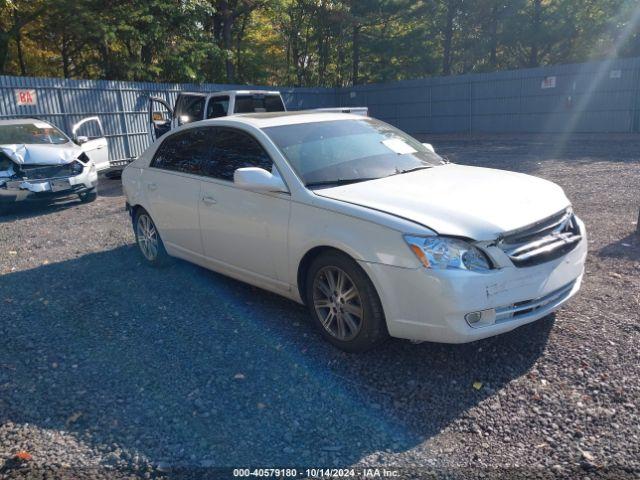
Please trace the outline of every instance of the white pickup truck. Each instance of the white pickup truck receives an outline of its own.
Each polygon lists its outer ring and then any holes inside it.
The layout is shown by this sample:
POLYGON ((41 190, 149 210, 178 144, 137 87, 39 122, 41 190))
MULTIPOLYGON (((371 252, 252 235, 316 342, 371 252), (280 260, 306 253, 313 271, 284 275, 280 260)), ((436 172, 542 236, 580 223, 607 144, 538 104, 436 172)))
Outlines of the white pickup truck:
MULTIPOLYGON (((184 92, 179 94, 173 108, 163 99, 156 97, 149 97, 149 117, 150 133, 152 141, 158 138, 177 126, 196 121, 237 114, 263 112, 280 112, 287 111, 285 104, 279 91, 253 90, 232 90, 228 91, 208 92, 184 92)), ((367 116, 369 110, 365 107, 337 107, 331 108, 314 109, 317 111, 351 113, 367 116)))

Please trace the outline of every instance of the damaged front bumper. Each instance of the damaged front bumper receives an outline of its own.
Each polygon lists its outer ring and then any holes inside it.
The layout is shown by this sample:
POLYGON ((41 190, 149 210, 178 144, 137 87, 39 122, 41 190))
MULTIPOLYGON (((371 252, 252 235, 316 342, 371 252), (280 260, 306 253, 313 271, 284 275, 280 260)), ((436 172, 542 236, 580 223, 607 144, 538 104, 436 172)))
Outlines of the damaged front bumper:
POLYGON ((50 200, 75 194, 81 194, 95 189, 98 181, 97 171, 92 167, 86 167, 82 173, 74 176, 53 178, 35 179, 12 179, 0 183, 0 204, 10 204, 18 202, 35 201, 43 201, 50 200))

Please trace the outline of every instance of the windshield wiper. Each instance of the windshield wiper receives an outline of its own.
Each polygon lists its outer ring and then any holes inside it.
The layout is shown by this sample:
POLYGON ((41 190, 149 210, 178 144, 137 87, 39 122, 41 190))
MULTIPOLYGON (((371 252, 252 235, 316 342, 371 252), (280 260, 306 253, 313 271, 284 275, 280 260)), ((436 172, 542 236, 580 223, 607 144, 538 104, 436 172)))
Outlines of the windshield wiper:
POLYGON ((333 185, 339 186, 344 185, 378 179, 380 177, 374 177, 370 178, 362 178, 342 179, 338 179, 322 181, 312 182, 304 184, 307 187, 315 187, 333 185))
POLYGON ((397 171, 389 176, 408 173, 420 170, 425 169, 433 168, 433 166, 427 166, 423 165, 421 166, 415 167, 403 170, 395 170, 397 171))

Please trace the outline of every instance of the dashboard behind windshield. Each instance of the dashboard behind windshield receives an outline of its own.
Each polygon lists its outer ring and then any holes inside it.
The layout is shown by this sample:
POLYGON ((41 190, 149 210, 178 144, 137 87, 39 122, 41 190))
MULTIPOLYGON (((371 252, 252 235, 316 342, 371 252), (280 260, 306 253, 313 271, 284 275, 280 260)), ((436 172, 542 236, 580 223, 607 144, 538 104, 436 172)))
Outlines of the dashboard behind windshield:
POLYGON ((24 123, 8 125, 0 125, 0 144, 63 144, 69 142, 68 137, 55 127, 44 122, 36 122, 32 123, 24 123))
POLYGON ((322 185, 379 178, 412 170, 440 165, 444 162, 442 158, 428 149, 418 141, 401 131, 385 123, 372 119, 353 120, 353 119, 288 125, 265 128, 265 133, 274 141, 297 174, 307 186, 322 185))

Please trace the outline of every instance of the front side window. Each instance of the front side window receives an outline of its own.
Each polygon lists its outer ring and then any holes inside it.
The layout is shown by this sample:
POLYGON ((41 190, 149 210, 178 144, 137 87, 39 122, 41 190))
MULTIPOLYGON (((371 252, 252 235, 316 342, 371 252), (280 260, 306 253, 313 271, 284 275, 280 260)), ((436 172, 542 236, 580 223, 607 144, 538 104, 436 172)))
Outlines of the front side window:
POLYGON ((31 123, 24 123, 4 125, 0 125, 0 144, 63 144, 69 142, 68 137, 55 127, 45 122, 39 121, 35 121, 31 123))
POLYGON ((385 123, 373 119, 351 120, 353 119, 288 125, 265 128, 264 131, 275 143, 306 186, 313 187, 370 180, 443 164, 442 158, 428 149, 418 141, 401 131, 385 123))
POLYGON ((258 167, 271 171, 273 164, 271 159, 267 153, 257 141, 250 135, 244 132, 238 130, 226 128, 213 128, 211 155, 204 173, 212 177, 230 181, 233 181, 234 171, 239 168, 252 167, 258 167))
POLYGON ((228 115, 227 114, 229 103, 229 96, 220 96, 218 97, 214 97, 210 99, 207 108, 207 113, 206 118, 216 118, 228 115))
POLYGON ((204 96, 184 95, 180 97, 176 114, 180 125, 196 121, 202 120, 204 111, 205 98, 204 96))
POLYGON ((209 134, 208 136, 209 129, 203 128, 193 128, 176 133, 168 137, 159 147, 151 163, 151 167, 178 172, 193 174, 202 174, 202 169, 209 157, 210 151, 209 134))

